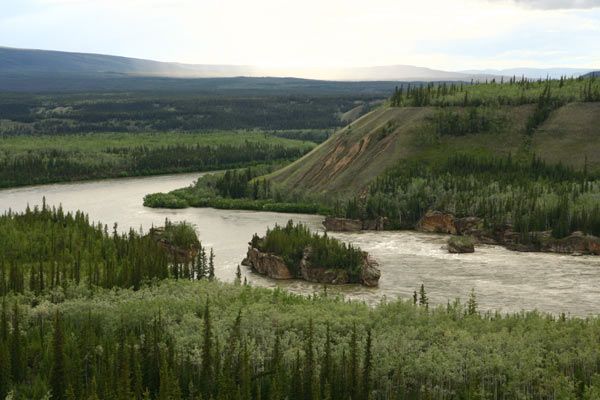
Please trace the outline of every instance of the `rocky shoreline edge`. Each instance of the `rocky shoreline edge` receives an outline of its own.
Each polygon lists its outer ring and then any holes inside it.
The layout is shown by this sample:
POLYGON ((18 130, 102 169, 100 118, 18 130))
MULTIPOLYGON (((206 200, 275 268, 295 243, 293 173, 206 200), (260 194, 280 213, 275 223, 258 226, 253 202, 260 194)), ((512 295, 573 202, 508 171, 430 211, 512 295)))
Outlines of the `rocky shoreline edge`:
MULTIPOLYGON (((441 233, 462 236, 471 236, 476 244, 483 244, 500 245, 510 250, 525 252, 545 252, 576 255, 600 255, 600 238, 577 231, 564 238, 559 239, 553 238, 550 231, 530 232, 528 243, 523 243, 520 232, 515 232, 509 223, 494 229, 484 229, 483 219, 476 217, 467 217, 459 218, 450 213, 438 211, 428 211, 416 225, 415 230, 420 232, 433 233, 441 233)), ((326 217, 323 223, 327 231, 348 232, 355 232, 369 230, 381 231, 386 229, 387 219, 381 218, 374 220, 360 220, 331 217, 326 217)))

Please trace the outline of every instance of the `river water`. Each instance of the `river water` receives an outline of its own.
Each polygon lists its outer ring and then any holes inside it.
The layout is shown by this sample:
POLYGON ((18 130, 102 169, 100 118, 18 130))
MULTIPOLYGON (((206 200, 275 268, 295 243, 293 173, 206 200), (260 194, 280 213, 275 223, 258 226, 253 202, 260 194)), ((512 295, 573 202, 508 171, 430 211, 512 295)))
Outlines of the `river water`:
MULTIPOLYGON (((448 236, 406 232, 334 233, 336 237, 359 246, 370 253, 380 264, 382 275, 379 288, 368 288, 356 285, 329 287, 327 291, 340 293, 348 298, 357 299, 373 304, 383 299, 411 298, 413 291, 423 283, 432 304, 444 304, 458 297, 466 301, 471 289, 475 289, 480 309, 507 312, 536 309, 557 314, 563 312, 568 314, 582 316, 600 313, 600 257, 511 252, 499 246, 479 246, 473 254, 452 255, 442 248, 448 236)), ((147 231, 152 225, 163 225, 165 218, 175 221, 185 220, 195 225, 203 245, 213 247, 216 254, 216 275, 220 280, 233 281, 236 268, 243 258, 247 249, 247 243, 254 233, 263 234, 267 227, 285 223, 290 219, 303 222, 313 229, 322 229, 320 216, 277 213, 205 209, 162 210, 143 207, 142 200, 145 194, 160 191, 164 192, 190 185, 201 173, 152 177, 119 179, 80 183, 50 185, 0 190, 0 213, 10 209, 19 211, 30 205, 41 204, 43 196, 50 205, 62 205, 65 210, 82 210, 88 213, 91 220, 104 222, 111 229, 115 221, 124 232, 131 227, 147 231)), ((257 275, 242 266, 242 272, 251 284, 269 287, 278 286, 297 293, 307 294, 324 290, 322 286, 301 281, 276 281, 257 275)))

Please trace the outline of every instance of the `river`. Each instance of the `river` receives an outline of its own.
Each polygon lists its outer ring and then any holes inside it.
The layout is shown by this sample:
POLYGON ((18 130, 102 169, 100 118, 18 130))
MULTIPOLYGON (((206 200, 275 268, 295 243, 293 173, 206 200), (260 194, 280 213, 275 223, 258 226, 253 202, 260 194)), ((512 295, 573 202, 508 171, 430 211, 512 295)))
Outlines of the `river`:
MULTIPOLYGON (((507 312, 536 309, 556 314, 563 312, 572 315, 583 316, 600 313, 600 257, 511 252, 499 246, 478 246, 474 254, 453 255, 442 248, 448 236, 406 232, 335 233, 336 237, 359 246, 370 253, 380 264, 382 275, 378 289, 352 285, 328 288, 329 292, 341 293, 348 298, 359 299, 373 305, 382 299, 411 298, 413 293, 423 282, 432 304, 444 304, 458 297, 466 301, 471 289, 475 290, 480 309, 507 312)), ((303 222, 313 229, 322 229, 320 216, 262 212, 203 209, 163 210, 143 207, 142 200, 145 194, 160 191, 164 192, 190 185, 201 173, 151 177, 133 178, 50 185, 0 190, 0 211, 12 210, 19 211, 30 205, 41 204, 43 196, 50 205, 62 205, 66 211, 82 210, 88 213, 91 220, 104 222, 111 229, 114 222, 118 223, 120 230, 125 231, 131 227, 147 231, 152 225, 162 225, 166 217, 174 221, 185 220, 195 225, 203 245, 213 247, 216 254, 216 274, 219 279, 227 281, 233 280, 237 266, 244 257, 248 242, 254 233, 263 234, 267 227, 285 223, 290 219, 303 222)), ((257 275, 242 266, 243 274, 252 285, 271 287, 278 286, 297 293, 307 294, 323 290, 321 286, 301 281, 276 281, 257 275)))

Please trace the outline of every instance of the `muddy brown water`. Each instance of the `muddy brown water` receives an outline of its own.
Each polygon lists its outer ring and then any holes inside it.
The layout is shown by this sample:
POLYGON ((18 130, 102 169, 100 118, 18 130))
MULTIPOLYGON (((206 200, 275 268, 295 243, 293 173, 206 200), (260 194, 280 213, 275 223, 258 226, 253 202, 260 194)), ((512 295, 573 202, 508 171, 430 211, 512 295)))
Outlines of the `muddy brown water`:
MULTIPOLYGON (((442 248, 448 238, 444 235, 432 235, 405 231, 398 232, 335 233, 334 236, 359 246, 373 255, 380 265, 382 275, 379 288, 369 288, 353 285, 329 287, 328 291, 374 304, 384 299, 410 298, 413 291, 424 283, 432 304, 444 304, 458 297, 466 300, 471 289, 475 289, 481 310, 508 312, 536 309, 557 314, 563 312, 573 315, 584 316, 600 313, 600 257, 513 252, 498 246, 478 246, 474 254, 451 255, 442 248)), ((204 245, 214 248, 216 255, 216 275, 221 280, 232 281, 237 267, 245 255, 247 243, 255 232, 261 234, 271 225, 284 224, 290 219, 303 222, 313 229, 322 229, 321 216, 264 212, 206 209, 163 210, 147 208, 142 205, 143 196, 148 193, 171 190, 191 184, 201 173, 37 186, 0 190, 0 213, 10 209, 19 211, 30 205, 41 204, 43 196, 50 205, 62 204, 65 210, 82 210, 88 213, 92 221, 101 221, 111 228, 115 221, 123 231, 131 228, 148 230, 152 225, 161 225, 166 218, 176 221, 186 220, 194 224, 204 245)), ((296 293, 308 294, 324 290, 322 286, 301 281, 276 281, 257 275, 242 267, 243 274, 252 285, 284 288, 296 293)))

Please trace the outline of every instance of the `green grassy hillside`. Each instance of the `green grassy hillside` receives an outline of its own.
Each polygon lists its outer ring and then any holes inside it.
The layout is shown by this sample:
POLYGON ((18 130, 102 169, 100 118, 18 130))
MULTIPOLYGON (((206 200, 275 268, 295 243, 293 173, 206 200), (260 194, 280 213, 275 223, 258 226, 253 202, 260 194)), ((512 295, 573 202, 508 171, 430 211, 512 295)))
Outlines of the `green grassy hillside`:
MULTIPOLYGON (((413 160, 440 161, 455 153, 475 155, 496 156, 535 154, 549 163, 561 163, 575 167, 583 167, 587 157, 588 167, 592 170, 600 170, 600 103, 571 103, 559 108, 543 123, 536 129, 529 145, 524 134, 527 122, 535 111, 535 105, 503 106, 490 109, 491 119, 496 121, 491 128, 462 135, 440 134, 435 125, 441 110, 435 107, 396 107, 382 106, 337 132, 329 139, 302 158, 269 176, 273 183, 280 186, 283 190, 343 197, 359 194, 377 177, 400 160, 413 160)), ((465 114, 470 109, 463 107, 449 107, 447 113, 465 114)))

